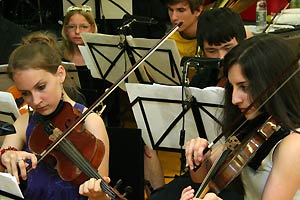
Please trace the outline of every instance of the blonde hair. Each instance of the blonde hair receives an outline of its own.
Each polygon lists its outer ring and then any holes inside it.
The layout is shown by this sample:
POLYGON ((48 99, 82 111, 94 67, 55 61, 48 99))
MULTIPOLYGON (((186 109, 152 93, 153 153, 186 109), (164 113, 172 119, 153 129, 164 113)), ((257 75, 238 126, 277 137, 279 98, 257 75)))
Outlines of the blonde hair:
POLYGON ((66 33, 66 26, 69 22, 71 17, 75 14, 79 14, 83 16, 88 22, 90 25, 94 27, 94 33, 97 33, 98 29, 97 30, 97 25, 95 19, 92 14, 92 10, 91 7, 84 5, 82 6, 72 6, 67 9, 67 12, 64 17, 63 26, 61 31, 62 39, 63 37, 64 52, 65 50, 64 54, 71 55, 74 53, 74 47, 71 41, 69 41, 69 40, 66 33))

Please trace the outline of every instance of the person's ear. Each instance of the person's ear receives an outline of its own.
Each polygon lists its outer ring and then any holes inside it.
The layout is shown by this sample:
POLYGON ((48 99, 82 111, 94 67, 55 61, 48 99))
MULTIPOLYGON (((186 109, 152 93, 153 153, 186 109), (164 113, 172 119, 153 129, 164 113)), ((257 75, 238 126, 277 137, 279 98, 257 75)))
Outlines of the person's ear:
POLYGON ((56 74, 62 84, 65 80, 66 76, 66 71, 63 65, 59 65, 57 69, 57 70, 56 74))
POLYGON ((196 10, 198 14, 197 16, 200 16, 204 9, 204 6, 202 5, 201 4, 197 10, 196 10))

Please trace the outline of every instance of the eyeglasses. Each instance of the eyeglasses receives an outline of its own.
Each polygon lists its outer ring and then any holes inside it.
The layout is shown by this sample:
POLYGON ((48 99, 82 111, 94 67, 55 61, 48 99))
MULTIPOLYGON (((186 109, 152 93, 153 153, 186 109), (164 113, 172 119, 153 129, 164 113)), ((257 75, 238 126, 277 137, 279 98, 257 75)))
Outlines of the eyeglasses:
POLYGON ((67 10, 67 12, 74 11, 78 11, 91 12, 92 10, 92 8, 91 7, 86 5, 82 5, 81 7, 74 6, 70 6, 67 10))
POLYGON ((83 31, 89 29, 91 25, 89 24, 81 24, 79 25, 66 25, 66 28, 71 31, 75 31, 79 26, 79 30, 83 31))

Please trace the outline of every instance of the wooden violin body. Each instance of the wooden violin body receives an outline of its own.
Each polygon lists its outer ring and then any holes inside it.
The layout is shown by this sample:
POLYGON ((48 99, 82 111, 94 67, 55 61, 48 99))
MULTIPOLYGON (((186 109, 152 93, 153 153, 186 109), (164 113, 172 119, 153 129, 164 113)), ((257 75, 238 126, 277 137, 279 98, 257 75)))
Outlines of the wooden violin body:
MULTIPOLYGON (((100 185, 102 189, 111 199, 118 200, 125 200, 125 198, 105 182, 96 169, 101 164, 105 151, 104 143, 84 128, 82 121, 78 126, 75 127, 69 135, 61 141, 55 149, 50 152, 50 155, 54 157, 57 161, 56 168, 60 177, 64 180, 78 185, 91 178, 101 179, 100 185)), ((46 119, 39 119, 39 122, 34 128, 29 140, 29 147, 34 153, 41 154, 54 142, 56 142, 73 123, 79 117, 80 113, 79 111, 73 110, 73 108, 69 103, 63 102, 63 105, 55 115, 60 117, 50 117, 46 119)))
MULTIPOLYGON (((75 128, 66 138, 66 140, 59 144, 57 149, 53 150, 50 154, 57 160, 57 164, 56 168, 61 178, 66 181, 69 181, 77 185, 82 183, 89 178, 67 157, 70 157, 65 155, 66 151, 71 154, 75 154, 73 147, 70 147, 67 143, 71 142, 76 148, 83 156, 87 162, 91 164, 93 168, 98 168, 98 167, 102 161, 104 155, 105 149, 103 142, 95 137, 95 136, 86 130, 80 125, 75 128)), ((30 137, 29 142, 29 147, 34 153, 41 154, 48 147, 59 137, 61 133, 55 128, 52 135, 47 134, 42 123, 38 123, 35 127, 30 137)), ((65 131, 74 121, 79 116, 76 114, 74 114, 73 107, 69 103, 65 103, 57 116, 63 116, 61 117, 54 117, 48 121, 52 124, 52 125, 62 131, 65 131)))
POLYGON ((253 134, 248 136, 242 144, 235 136, 230 137, 226 142, 226 149, 232 150, 230 154, 223 164, 221 165, 217 171, 212 177, 207 186, 201 186, 198 191, 199 191, 200 197, 204 196, 207 191, 212 191, 218 194, 221 190, 225 188, 240 174, 242 170, 249 162, 255 155, 257 151, 265 141, 269 139, 274 132, 278 131, 281 127, 277 121, 273 117, 269 117, 259 129, 253 134))

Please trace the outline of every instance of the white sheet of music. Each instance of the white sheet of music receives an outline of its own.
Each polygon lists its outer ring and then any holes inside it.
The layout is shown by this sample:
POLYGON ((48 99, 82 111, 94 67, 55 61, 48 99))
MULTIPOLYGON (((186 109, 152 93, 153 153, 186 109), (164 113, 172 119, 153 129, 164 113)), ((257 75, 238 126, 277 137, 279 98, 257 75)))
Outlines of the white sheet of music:
POLYGON ((133 14, 133 5, 132 0, 115 0, 113 1, 117 4, 116 6, 112 1, 107 0, 104 0, 100 1, 102 4, 103 15, 104 15, 106 19, 122 19, 122 18, 126 13, 122 10, 123 9, 131 15, 133 14), (121 9, 117 6, 118 4, 122 9, 121 9))
MULTIPOLYGON (((22 198, 24 198, 22 193, 17 182, 15 177, 8 173, 6 173, 0 172, 0 190, 1 190, 19 197, 22 198)), ((11 198, 0 196, 0 200, 9 199, 11 198)))
MULTIPOLYGON (((85 43, 86 50, 82 48, 80 48, 88 67, 91 71, 93 77, 107 80, 114 83, 128 71, 132 66, 140 61, 142 57, 146 55, 152 47, 160 41, 157 39, 133 38, 130 36, 122 37, 118 35, 111 35, 95 33, 82 33, 81 36, 85 43), (132 57, 136 63, 132 63, 128 55, 123 46, 125 39, 128 43, 133 55, 132 57)), ((139 63, 138 69, 134 70, 139 72, 140 78, 134 72, 127 78, 126 82, 131 83, 136 83, 140 82, 147 83, 153 82, 161 84, 172 85, 181 85, 182 70, 180 66, 180 56, 174 40, 167 40, 147 58, 145 62, 139 63)), ((124 81, 118 86, 126 92, 125 84, 124 81)))
MULTIPOLYGON (((128 83, 126 85, 127 92, 129 96, 130 102, 134 101, 137 97, 153 98, 158 100, 150 101, 146 100, 142 101, 143 106, 145 111, 148 123, 155 143, 157 142, 162 135, 182 110, 181 96, 182 86, 169 86, 156 84, 151 85, 128 83), (159 99, 170 100, 177 100, 179 103, 159 102, 159 99)), ((209 87, 202 89, 190 87, 191 93, 199 103, 207 103, 215 105, 223 105, 223 101, 224 89, 219 87, 209 87)), ((180 139, 180 132, 182 128, 182 118, 171 131, 159 146, 160 147, 180 149, 179 141, 180 139)), ((220 132, 219 125, 208 115, 200 109, 199 109, 208 139, 211 143, 215 139, 220 132)), ((142 136, 144 141, 148 146, 153 148, 144 118, 140 106, 137 102, 132 108, 139 129, 142 129, 142 136)), ((185 138, 185 142, 199 136, 193 115, 190 109, 185 115, 185 127, 186 133, 185 138)), ((210 106, 204 106, 207 111, 218 119, 220 119, 223 108, 210 106)))

